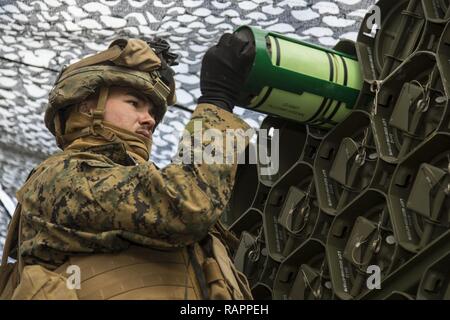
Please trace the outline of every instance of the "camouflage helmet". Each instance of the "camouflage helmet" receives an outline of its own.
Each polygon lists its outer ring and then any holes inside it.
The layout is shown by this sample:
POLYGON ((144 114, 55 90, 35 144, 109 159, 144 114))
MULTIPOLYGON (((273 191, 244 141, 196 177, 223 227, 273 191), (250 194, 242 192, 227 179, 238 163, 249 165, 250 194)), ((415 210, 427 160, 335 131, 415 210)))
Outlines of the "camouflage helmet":
MULTIPOLYGON (((161 120, 168 107, 176 102, 174 77, 170 65, 174 65, 175 55, 168 52, 169 45, 163 40, 158 39, 152 43, 137 39, 117 39, 111 43, 108 49, 92 56, 84 58, 78 62, 62 69, 49 95, 49 102, 45 114, 45 124, 51 133, 57 137, 62 134, 57 128, 64 125, 63 121, 60 117, 60 111, 64 110, 70 106, 80 103, 94 93, 102 89, 114 86, 132 87, 151 100, 156 108, 155 119, 157 123, 161 120)), ((96 108, 93 113, 94 118, 103 119, 103 110, 99 110, 101 96, 96 108)), ((107 98, 103 97, 103 105, 107 98)))

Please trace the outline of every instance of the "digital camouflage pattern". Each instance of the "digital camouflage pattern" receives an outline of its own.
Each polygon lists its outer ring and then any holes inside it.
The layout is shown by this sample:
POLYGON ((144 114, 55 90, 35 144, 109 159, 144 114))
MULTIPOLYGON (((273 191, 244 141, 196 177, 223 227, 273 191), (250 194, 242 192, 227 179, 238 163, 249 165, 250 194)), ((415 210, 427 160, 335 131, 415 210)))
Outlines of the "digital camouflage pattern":
MULTIPOLYGON (((35 172, 17 194, 22 206, 22 225, 20 252, 26 264, 40 264, 52 270, 64 263, 71 254, 116 252, 127 248, 133 243, 160 249, 173 249, 183 247, 203 239, 222 213, 231 195, 237 164, 171 164, 159 170, 153 163, 136 164, 119 142, 82 149, 70 149, 50 157, 36 168, 35 172)), ((248 124, 232 114, 209 104, 199 104, 186 128, 194 141, 194 123, 199 120, 203 131, 212 128, 225 132, 228 128, 248 130, 248 124)), ((212 139, 203 141, 201 145, 202 150, 212 143, 212 139)), ((234 149, 236 160, 238 151, 234 149)))

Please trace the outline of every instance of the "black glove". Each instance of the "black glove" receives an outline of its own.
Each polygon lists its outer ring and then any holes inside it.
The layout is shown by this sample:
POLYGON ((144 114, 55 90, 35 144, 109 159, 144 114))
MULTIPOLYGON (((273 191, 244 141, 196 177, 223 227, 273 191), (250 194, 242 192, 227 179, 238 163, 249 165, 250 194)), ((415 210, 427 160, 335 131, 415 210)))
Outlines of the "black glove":
POLYGON ((236 104, 246 80, 248 74, 254 57, 254 47, 249 41, 241 40, 235 34, 225 33, 220 39, 217 45, 210 48, 203 56, 200 80, 200 88, 203 95, 198 99, 198 103, 210 103, 231 112, 236 104))

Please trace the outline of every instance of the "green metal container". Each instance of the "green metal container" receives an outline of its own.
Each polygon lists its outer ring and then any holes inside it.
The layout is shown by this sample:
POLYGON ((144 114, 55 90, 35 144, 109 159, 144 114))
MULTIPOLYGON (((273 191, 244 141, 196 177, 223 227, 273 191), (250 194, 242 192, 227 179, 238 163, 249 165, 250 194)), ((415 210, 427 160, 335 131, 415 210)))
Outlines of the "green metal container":
POLYGON ((358 58, 361 64, 365 80, 369 82, 376 80, 381 80, 385 78, 393 71, 410 55, 417 50, 418 45, 423 34, 425 19, 422 6, 420 0, 381 0, 376 3, 377 11, 369 10, 361 23, 357 39, 357 48, 358 58), (377 14, 380 21, 377 22, 377 14))
POLYGON ((273 288, 273 299, 278 300, 330 300, 335 299, 329 273, 328 264, 326 257, 324 244, 316 238, 309 238, 286 258, 280 265, 275 277, 273 288))
POLYGON ((243 39, 252 41, 255 47, 255 57, 244 89, 245 93, 239 104, 243 107, 256 110, 263 113, 276 115, 284 118, 325 128, 329 128, 340 122, 349 114, 356 102, 363 84, 362 75, 358 61, 354 56, 304 42, 275 33, 248 26, 242 26, 236 30, 236 34, 243 39))
MULTIPOLYGON (((326 249, 330 273, 334 291, 339 298, 344 300, 357 299, 368 291, 367 280, 370 275, 367 271, 370 266, 379 266, 381 281, 400 265, 405 262, 410 255, 400 248, 390 220, 390 209, 387 204, 386 194, 375 189, 367 189, 339 213, 334 220, 327 238, 326 249)), ((380 286, 383 287, 383 281, 380 286)))
POLYGON ((450 275, 448 271, 450 268, 450 252, 447 252, 441 259, 434 263, 430 265, 430 266, 423 275, 418 288, 417 297, 418 300, 450 300, 450 275))

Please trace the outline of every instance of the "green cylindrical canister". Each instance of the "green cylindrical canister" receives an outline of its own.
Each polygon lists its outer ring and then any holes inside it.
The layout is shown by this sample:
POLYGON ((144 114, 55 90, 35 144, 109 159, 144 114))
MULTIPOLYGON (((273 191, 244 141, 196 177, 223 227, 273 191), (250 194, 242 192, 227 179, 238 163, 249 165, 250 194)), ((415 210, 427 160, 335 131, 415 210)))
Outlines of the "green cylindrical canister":
POLYGON ((260 112, 274 115, 299 122, 306 123, 324 128, 330 128, 343 120, 349 113, 355 104, 363 84, 362 74, 356 57, 287 37, 277 33, 271 32, 248 26, 241 26, 235 32, 239 38, 251 41, 255 47, 255 57, 249 73, 242 98, 239 103, 240 106, 260 112))

